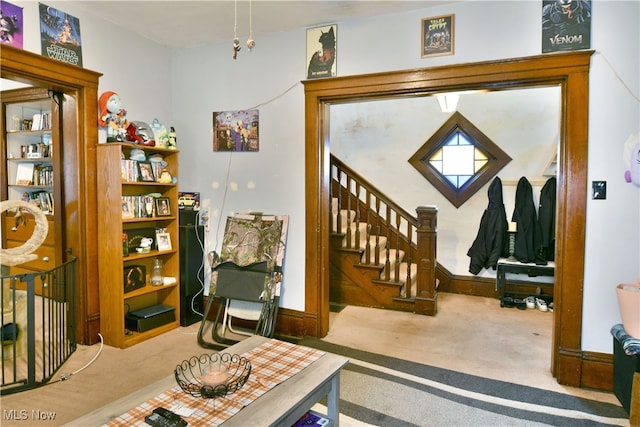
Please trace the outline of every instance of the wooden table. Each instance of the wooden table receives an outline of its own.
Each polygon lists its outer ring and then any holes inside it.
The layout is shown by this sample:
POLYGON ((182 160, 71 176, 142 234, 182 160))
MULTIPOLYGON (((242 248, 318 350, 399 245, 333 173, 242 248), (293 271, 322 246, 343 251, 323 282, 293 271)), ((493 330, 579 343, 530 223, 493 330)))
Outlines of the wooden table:
MULTIPOLYGON (((266 392, 223 423, 224 426, 263 426, 270 425, 289 426, 293 424, 323 397, 327 396, 328 418, 339 426, 339 372, 348 362, 347 358, 329 353, 325 354, 298 373, 266 392)), ((173 373, 166 378, 111 403, 69 423, 73 426, 99 426, 104 424, 177 385, 173 373)), ((224 352, 228 353, 243 354, 270 340, 260 336, 252 336, 228 348, 224 352)), ((184 418, 189 423, 189 417, 184 418)))

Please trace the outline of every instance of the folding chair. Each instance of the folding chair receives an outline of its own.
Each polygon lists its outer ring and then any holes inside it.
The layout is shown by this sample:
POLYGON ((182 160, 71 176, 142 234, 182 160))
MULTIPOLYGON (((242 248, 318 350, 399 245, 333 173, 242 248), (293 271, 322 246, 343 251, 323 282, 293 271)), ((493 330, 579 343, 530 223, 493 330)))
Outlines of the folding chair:
POLYGON ((239 340, 228 336, 227 332, 237 335, 260 335, 272 338, 274 333, 279 303, 288 220, 288 216, 264 215, 257 213, 228 216, 220 254, 213 252, 208 255, 212 271, 209 298, 198 333, 198 344, 206 348, 218 348, 220 344, 233 344, 239 340), (217 310, 213 321, 209 320, 209 315, 214 305, 217 301, 217 310), (207 326, 211 326, 211 342, 205 338, 207 326), (242 327, 234 326, 233 319, 241 319, 242 327))

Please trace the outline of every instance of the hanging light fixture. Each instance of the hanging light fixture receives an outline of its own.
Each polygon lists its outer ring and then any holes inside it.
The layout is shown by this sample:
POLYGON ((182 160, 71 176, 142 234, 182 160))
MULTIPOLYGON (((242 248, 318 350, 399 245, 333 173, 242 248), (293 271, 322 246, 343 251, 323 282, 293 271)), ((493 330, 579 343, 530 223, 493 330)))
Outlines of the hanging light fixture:
POLYGON ((252 36, 252 0, 249 0, 249 37, 247 40, 246 45, 250 53, 255 46, 255 41, 252 36))
POLYGON ((234 60, 237 59, 237 54, 241 49, 240 43, 239 39, 237 35, 237 0, 234 0, 234 32, 233 47, 232 56, 234 60))

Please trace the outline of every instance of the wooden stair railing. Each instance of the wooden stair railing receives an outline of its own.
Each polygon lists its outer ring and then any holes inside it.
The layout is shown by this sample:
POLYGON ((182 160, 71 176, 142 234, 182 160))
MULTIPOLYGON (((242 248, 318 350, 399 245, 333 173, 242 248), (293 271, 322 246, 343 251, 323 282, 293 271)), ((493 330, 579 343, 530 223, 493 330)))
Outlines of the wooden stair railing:
POLYGON ((343 247, 350 250, 361 251, 360 264, 367 266, 382 266, 380 282, 393 282, 399 284, 399 295, 394 298, 414 301, 413 311, 420 314, 435 315, 437 311, 437 284, 435 275, 436 267, 437 207, 420 207, 416 208, 417 218, 410 214, 336 157, 331 155, 331 180, 332 208, 331 233, 344 234, 343 247))

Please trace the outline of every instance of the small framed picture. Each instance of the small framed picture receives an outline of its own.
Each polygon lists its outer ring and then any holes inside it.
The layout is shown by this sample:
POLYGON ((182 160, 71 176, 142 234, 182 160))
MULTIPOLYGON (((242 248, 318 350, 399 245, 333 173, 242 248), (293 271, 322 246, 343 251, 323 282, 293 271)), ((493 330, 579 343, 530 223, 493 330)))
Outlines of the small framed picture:
POLYGON ((145 182, 155 182, 156 180, 154 175, 152 166, 150 162, 145 162, 139 161, 137 162, 139 173, 139 180, 145 182))
POLYGON ((122 218, 125 219, 134 218, 133 206, 129 200, 122 200, 121 204, 122 218))
POLYGON ((167 216, 172 216, 170 202, 169 198, 163 197, 155 198, 156 216, 160 217, 167 216))
POLYGON ((161 233, 156 233, 156 235, 157 247, 158 251, 165 251, 172 250, 172 248, 170 234, 165 232, 159 232, 161 233))
POLYGON ((421 26, 421 57, 423 58, 435 56, 454 55, 454 14, 450 15, 446 15, 422 19, 421 26))

